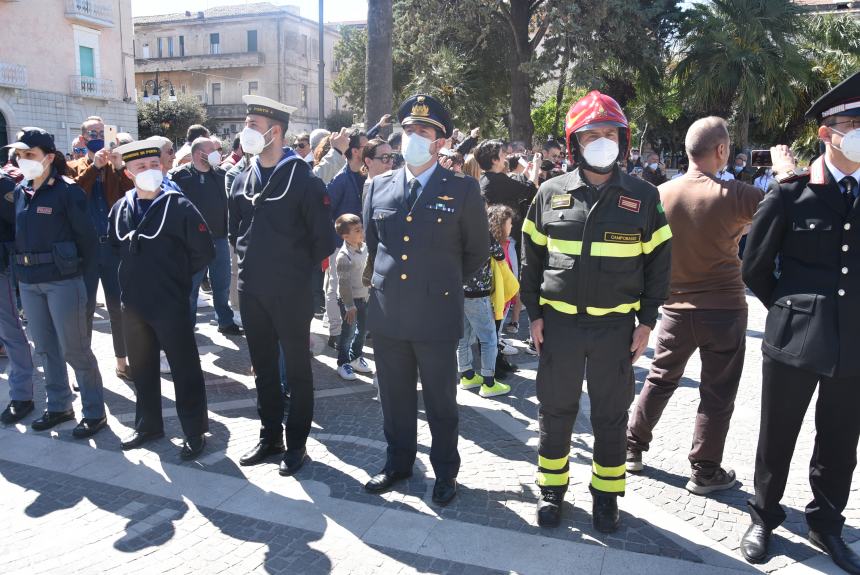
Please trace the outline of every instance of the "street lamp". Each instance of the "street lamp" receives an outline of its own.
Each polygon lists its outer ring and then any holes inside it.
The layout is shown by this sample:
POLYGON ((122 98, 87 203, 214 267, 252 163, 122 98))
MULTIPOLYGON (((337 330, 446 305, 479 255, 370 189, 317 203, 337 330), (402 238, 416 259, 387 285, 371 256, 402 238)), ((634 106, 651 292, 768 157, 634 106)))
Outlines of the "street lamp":
POLYGON ((143 83, 143 103, 155 102, 158 110, 162 92, 168 92, 168 101, 173 102, 177 101, 174 87, 168 78, 159 82, 158 72, 156 72, 154 80, 148 80, 143 83), (151 96, 148 89, 151 88, 151 96))

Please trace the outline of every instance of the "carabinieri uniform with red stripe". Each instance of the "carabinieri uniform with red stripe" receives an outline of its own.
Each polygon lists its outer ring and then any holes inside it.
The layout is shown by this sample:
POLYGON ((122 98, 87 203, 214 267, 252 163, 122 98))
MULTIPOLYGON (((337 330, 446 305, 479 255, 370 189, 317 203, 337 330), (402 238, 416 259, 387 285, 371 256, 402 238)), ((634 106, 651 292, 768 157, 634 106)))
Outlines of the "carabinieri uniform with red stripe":
POLYGON ((608 182, 598 188, 588 183, 579 169, 545 182, 532 203, 523 226, 524 255, 520 295, 531 320, 544 319, 544 343, 541 350, 537 381, 540 432, 538 486, 566 488, 569 482, 568 465, 571 433, 578 411, 583 375, 587 375, 594 441, 591 490, 621 496, 625 489, 625 434, 628 410, 635 392, 630 349, 635 322, 654 328, 659 307, 669 294, 671 233, 655 187, 616 168, 608 182))

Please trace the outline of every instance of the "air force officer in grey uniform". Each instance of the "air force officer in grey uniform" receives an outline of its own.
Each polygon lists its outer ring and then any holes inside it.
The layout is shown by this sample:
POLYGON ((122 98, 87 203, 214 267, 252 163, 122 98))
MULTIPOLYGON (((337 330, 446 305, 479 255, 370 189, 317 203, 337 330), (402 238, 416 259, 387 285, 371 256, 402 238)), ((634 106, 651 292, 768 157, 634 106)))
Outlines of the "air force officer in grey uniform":
POLYGON ((386 467, 366 484, 367 491, 380 492, 411 476, 417 449, 417 377, 420 372, 424 405, 432 437, 430 460, 436 477, 432 500, 440 505, 448 504, 456 493, 456 476, 459 470, 456 348, 463 329, 463 282, 486 262, 489 256, 488 220, 477 180, 445 169, 437 163, 437 154, 453 131, 449 112, 431 96, 419 94, 401 104, 397 117, 404 129, 403 144, 405 167, 375 178, 367 194, 363 212, 369 256, 365 279, 370 286, 368 327, 371 331, 388 447, 386 467))

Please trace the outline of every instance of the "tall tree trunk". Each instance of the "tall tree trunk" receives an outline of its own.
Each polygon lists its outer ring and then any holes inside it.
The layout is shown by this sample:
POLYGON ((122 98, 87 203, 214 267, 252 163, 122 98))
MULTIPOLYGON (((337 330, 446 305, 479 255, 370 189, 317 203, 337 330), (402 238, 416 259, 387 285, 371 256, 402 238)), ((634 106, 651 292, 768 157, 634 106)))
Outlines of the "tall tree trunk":
POLYGON ((368 15, 367 30, 368 34, 366 58, 365 93, 365 120, 368 130, 385 114, 392 112, 393 87, 392 70, 392 35, 393 23, 392 0, 368 0, 368 15))
POLYGON ((559 127, 559 121, 562 114, 561 108, 564 98, 567 76, 567 70, 569 66, 570 58, 570 44, 569 40, 565 40, 563 51, 560 74, 556 94, 556 102, 553 126, 553 135, 557 138, 561 138, 563 130, 559 127))
POLYGON ((531 60, 533 52, 529 36, 529 26, 531 18, 528 0, 510 0, 510 23, 514 41, 514 48, 511 54, 512 58, 511 77, 511 115, 510 137, 512 141, 521 141, 530 146, 532 142, 534 127, 531 117, 531 87, 529 74, 522 70, 521 66, 531 60))
MULTIPOLYGON (((741 150, 746 150, 748 146, 750 113, 748 109, 742 108, 738 111, 736 129, 736 146, 741 150)), ((733 165, 734 161, 733 156, 729 161, 729 165, 733 165)))

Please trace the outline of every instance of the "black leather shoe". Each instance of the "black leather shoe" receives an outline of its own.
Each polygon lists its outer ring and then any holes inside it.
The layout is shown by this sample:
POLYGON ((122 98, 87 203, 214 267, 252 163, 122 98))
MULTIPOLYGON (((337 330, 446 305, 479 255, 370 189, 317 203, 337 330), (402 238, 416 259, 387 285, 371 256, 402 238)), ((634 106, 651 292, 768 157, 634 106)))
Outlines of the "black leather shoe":
POLYGON ((741 554, 747 562, 754 564, 762 563, 767 560, 769 542, 771 535, 771 530, 762 525, 752 523, 743 536, 740 543, 741 554))
POLYGON ((261 437, 258 443, 249 451, 239 458, 239 465, 246 466, 255 465, 262 462, 272 455, 279 455, 285 451, 284 443, 282 439, 271 440, 263 437, 261 437))
POLYGON ((389 472, 384 470, 371 478, 365 485, 365 489, 372 493, 381 493, 390 489, 395 483, 408 479, 412 476, 412 472, 389 472))
POLYGON ((279 474, 282 476, 290 476, 296 473, 303 465, 307 459, 306 449, 302 447, 303 448, 287 450, 279 466, 279 474))
POLYGON ((61 423, 74 420, 75 418, 74 410, 70 410, 63 412, 53 412, 47 411, 39 418, 33 421, 31 424, 32 429, 39 431, 47 430, 61 423))
POLYGON ((846 545, 841 535, 829 535, 810 530, 808 538, 811 543, 829 555, 835 564, 840 568, 848 573, 855 575, 860 574, 860 557, 846 545))
POLYGON ((180 454, 181 459, 186 460, 190 460, 194 459, 201 454, 205 446, 205 435, 202 434, 197 436, 187 438, 183 444, 180 454))
POLYGON ((549 487, 542 487, 540 497, 537 504, 537 522, 540 527, 557 527, 560 523, 565 492, 565 489, 549 487))
POLYGON ((16 423, 25 417, 34 410, 34 401, 22 401, 12 400, 0 416, 0 424, 9 425, 16 423))
POLYGON ((121 444, 122 450, 129 450, 138 448, 149 442, 159 439, 164 437, 164 432, 163 431, 143 432, 135 431, 126 439, 121 444))
POLYGON ((593 495, 593 524, 596 530, 603 533, 614 533, 619 528, 620 517, 617 502, 617 496, 599 493, 593 495))
POLYGON ((83 418, 73 430, 72 434, 74 438, 81 439, 88 438, 94 435, 107 426, 107 422, 106 417, 96 419, 90 418, 83 418))
POLYGON ((457 484, 456 479, 450 478, 452 479, 436 479, 433 490, 432 497, 432 501, 438 505, 445 506, 453 500, 457 491, 457 484))
POLYGON ((244 334, 244 330, 239 326, 234 323, 227 326, 217 328, 220 333, 227 335, 240 336, 244 334))

